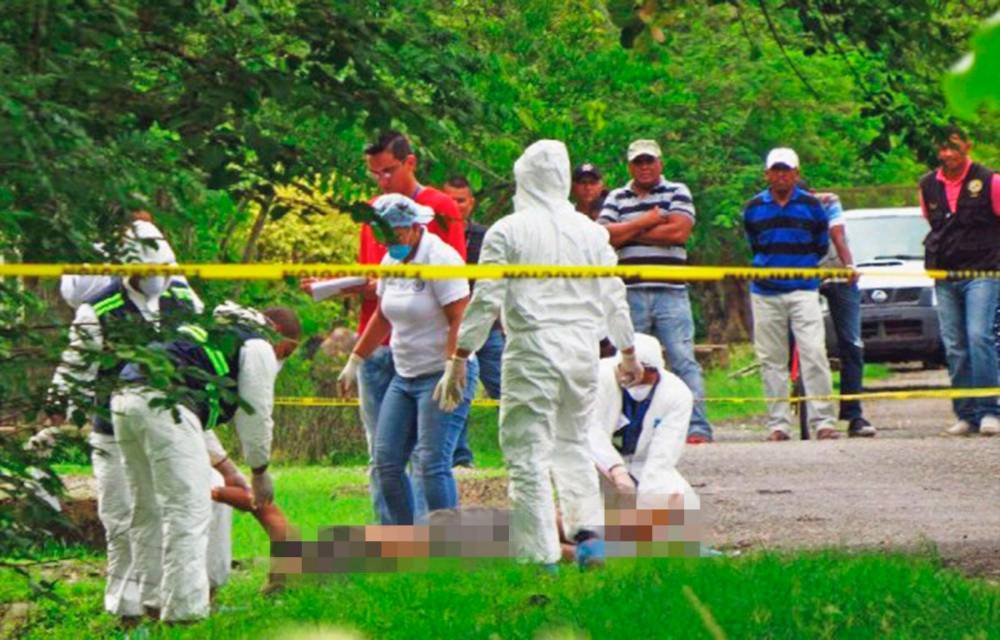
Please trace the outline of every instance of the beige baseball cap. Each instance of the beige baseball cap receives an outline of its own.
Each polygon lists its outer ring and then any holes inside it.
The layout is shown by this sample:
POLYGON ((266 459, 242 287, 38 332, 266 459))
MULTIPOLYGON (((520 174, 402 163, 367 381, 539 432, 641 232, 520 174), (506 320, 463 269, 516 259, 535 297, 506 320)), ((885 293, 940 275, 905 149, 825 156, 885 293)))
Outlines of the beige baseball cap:
POLYGON ((632 142, 628 147, 627 156, 628 161, 631 162, 636 158, 643 155, 649 155, 659 159, 663 156, 659 145, 655 140, 647 139, 640 139, 632 142))

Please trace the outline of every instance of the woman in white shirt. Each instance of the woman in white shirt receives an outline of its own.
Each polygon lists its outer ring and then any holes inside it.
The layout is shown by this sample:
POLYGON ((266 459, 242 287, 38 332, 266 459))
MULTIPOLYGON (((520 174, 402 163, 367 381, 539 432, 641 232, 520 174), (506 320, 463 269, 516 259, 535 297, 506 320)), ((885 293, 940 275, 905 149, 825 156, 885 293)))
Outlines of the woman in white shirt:
MULTIPOLYGON (((448 354, 454 352, 459 325, 471 292, 466 278, 424 281, 410 278, 379 279, 377 287, 379 306, 353 351, 338 380, 345 394, 355 385, 359 365, 391 334, 390 343, 396 371, 379 411, 375 437, 374 462, 389 518, 382 524, 412 524, 414 519, 413 493, 404 469, 413 452, 413 473, 421 478, 428 510, 455 508, 458 503, 457 485, 452 474, 452 455, 469 409, 476 375, 469 369, 467 392, 461 404, 451 413, 442 412, 432 394, 446 367, 448 354)), ((399 194, 385 194, 373 202, 376 213, 394 229, 383 265, 409 264, 464 265, 463 259, 452 247, 425 228, 434 218, 433 210, 399 194)))

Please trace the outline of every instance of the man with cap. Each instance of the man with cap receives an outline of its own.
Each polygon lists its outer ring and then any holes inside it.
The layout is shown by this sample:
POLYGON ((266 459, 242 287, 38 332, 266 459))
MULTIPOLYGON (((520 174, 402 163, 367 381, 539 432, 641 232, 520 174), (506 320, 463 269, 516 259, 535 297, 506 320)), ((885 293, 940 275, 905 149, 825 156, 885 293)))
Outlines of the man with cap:
MULTIPOLYGON (((820 281, 815 278, 777 280, 755 280, 751 286, 755 351, 762 365, 765 396, 770 398, 787 397, 789 386, 789 326, 797 344, 806 396, 828 396, 832 394, 831 375, 825 347, 825 334, 818 292, 820 281)), ((799 186, 799 158, 791 148, 775 148, 766 156, 765 177, 770 187, 746 203, 743 213, 744 228, 753 253, 753 266, 765 268, 816 268, 826 255, 829 245, 829 218, 819 199, 799 186)), ((808 401, 809 422, 819 440, 839 438, 832 401, 825 400, 808 401)), ((783 441, 790 439, 791 413, 787 400, 768 402, 769 441, 783 441)))
MULTIPOLYGON (((454 200, 462 216, 466 226, 465 234, 467 251, 467 264, 478 264, 481 248, 488 226, 472 221, 472 217, 476 204, 476 198, 466 177, 459 175, 448 180, 443 187, 443 192, 454 200)), ((484 345, 476 354, 479 366, 479 378, 488 396, 493 399, 499 399, 501 390, 501 362, 505 341, 501 323, 497 321, 492 328, 484 345)), ((454 457, 455 466, 473 467, 473 454, 468 443, 468 424, 467 422, 459 438, 454 457)), ((474 286, 474 281, 469 282, 474 286)))
POLYGON ((577 210, 593 220, 597 220, 608 193, 603 181, 602 174, 593 163, 584 163, 575 168, 572 175, 571 195, 577 210))
MULTIPOLYGON (((617 249, 619 265, 682 265, 687 263, 686 245, 695 223, 695 207, 688 187, 683 183, 667 181, 662 174, 661 150, 656 140, 635 140, 627 149, 628 166, 632 179, 628 184, 609 193, 597 221, 609 230, 611 244, 617 249)), ((687 289, 684 283, 643 280, 626 280, 629 307, 635 331, 655 335, 665 349, 671 370, 683 380, 695 397, 687 441, 692 444, 712 442, 713 437, 705 406, 703 373, 694 355, 694 326, 687 289)))

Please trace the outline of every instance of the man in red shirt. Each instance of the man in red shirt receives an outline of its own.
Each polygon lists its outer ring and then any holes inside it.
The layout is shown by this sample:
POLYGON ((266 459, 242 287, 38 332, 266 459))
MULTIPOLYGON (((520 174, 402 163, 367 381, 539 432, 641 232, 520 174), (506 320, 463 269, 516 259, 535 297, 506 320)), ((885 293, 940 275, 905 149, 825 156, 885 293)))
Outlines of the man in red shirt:
MULTIPOLYGON (((1000 271, 1000 175, 969 159, 971 143, 967 135, 955 126, 944 130, 938 145, 940 168, 925 175, 919 182, 921 209, 931 228, 925 240, 925 264, 927 268, 954 271, 1000 271)), ((1000 294, 1000 281, 985 276, 936 281, 937 309, 953 388, 990 388, 998 385, 998 367, 995 337, 993 327, 1000 294)), ((952 401, 958 422, 945 431, 949 435, 962 436, 978 432, 984 435, 1000 435, 1000 407, 995 396, 979 398, 958 398, 952 401)))
MULTIPOLYGON (((380 194, 396 193, 408 196, 418 203, 430 207, 437 216, 428 226, 428 230, 441 238, 466 259, 465 223, 456 203, 449 196, 434 188, 420 184, 416 177, 417 158, 407 137, 398 131, 387 131, 365 149, 365 158, 369 174, 379 187, 380 194)), ((361 418, 366 432, 370 457, 373 451, 379 407, 395 371, 388 341, 367 358, 361 366, 358 379, 361 418)), ((340 295, 360 296, 361 308, 357 334, 361 335, 378 306, 374 279, 366 284, 343 290, 340 295)), ((366 224, 361 227, 358 264, 380 264, 388 249, 377 241, 370 226, 366 224)), ((375 508, 380 521, 387 521, 382 516, 385 509, 375 473, 370 474, 370 487, 375 508)), ((415 482, 411 482, 415 495, 415 518, 420 520, 425 506, 421 487, 415 482)), ((311 293, 312 280, 304 280, 301 288, 311 293)))

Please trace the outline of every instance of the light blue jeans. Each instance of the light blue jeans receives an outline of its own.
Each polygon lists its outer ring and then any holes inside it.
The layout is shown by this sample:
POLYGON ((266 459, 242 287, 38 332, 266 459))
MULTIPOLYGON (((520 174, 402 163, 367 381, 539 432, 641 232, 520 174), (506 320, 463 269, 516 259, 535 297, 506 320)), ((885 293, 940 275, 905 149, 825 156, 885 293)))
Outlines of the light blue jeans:
POLYGON ((414 495, 409 477, 404 473, 406 462, 412 458, 412 473, 415 481, 422 483, 428 511, 453 508, 458 505, 458 488, 452 473, 452 462, 456 444, 468 414, 475 383, 476 367, 468 367, 466 393, 461 404, 452 412, 446 414, 431 396, 443 372, 410 378, 394 375, 386 393, 379 414, 375 437, 374 459, 376 472, 386 511, 382 524, 407 525, 422 521, 421 515, 414 513, 414 495))
MULTIPOLYGON (((388 511, 385 504, 374 464, 375 437, 380 409, 389 386, 395 374, 395 369, 391 349, 384 345, 377 348, 361 365, 358 380, 361 419, 365 429, 369 458, 369 485, 375 516, 379 522, 385 522, 388 518, 388 511)), ((426 514, 426 501, 420 479, 416 478, 411 484, 413 493, 413 501, 417 517, 422 519, 426 514)))
MULTIPOLYGON (((478 378, 482 382, 488 396, 493 399, 499 399, 501 390, 501 360, 505 343, 505 337, 499 326, 493 326, 482 348, 476 352, 476 359, 478 363, 478 378)), ((472 463, 474 455, 468 444, 468 420, 464 425, 455 451, 454 462, 455 466, 472 463)))
MULTIPOLYGON (((938 281, 935 286, 938 302, 937 310, 941 328, 941 335, 945 348, 952 388, 986 388, 998 386, 998 363, 996 353, 996 340, 993 330, 993 322, 996 314, 1000 281, 986 278, 952 281, 938 281)), ((974 430, 978 430, 981 419, 988 415, 1000 415, 996 396, 978 398, 960 398, 953 400, 953 409, 958 418, 969 422, 974 430)))
POLYGON ((694 355, 694 326, 687 289, 667 287, 639 287, 633 286, 628 288, 627 297, 633 324, 635 331, 652 335, 658 339, 666 352, 670 370, 684 381, 691 391, 695 398, 688 435, 702 435, 712 439, 712 427, 707 418, 704 397, 704 384, 702 370, 694 355))

